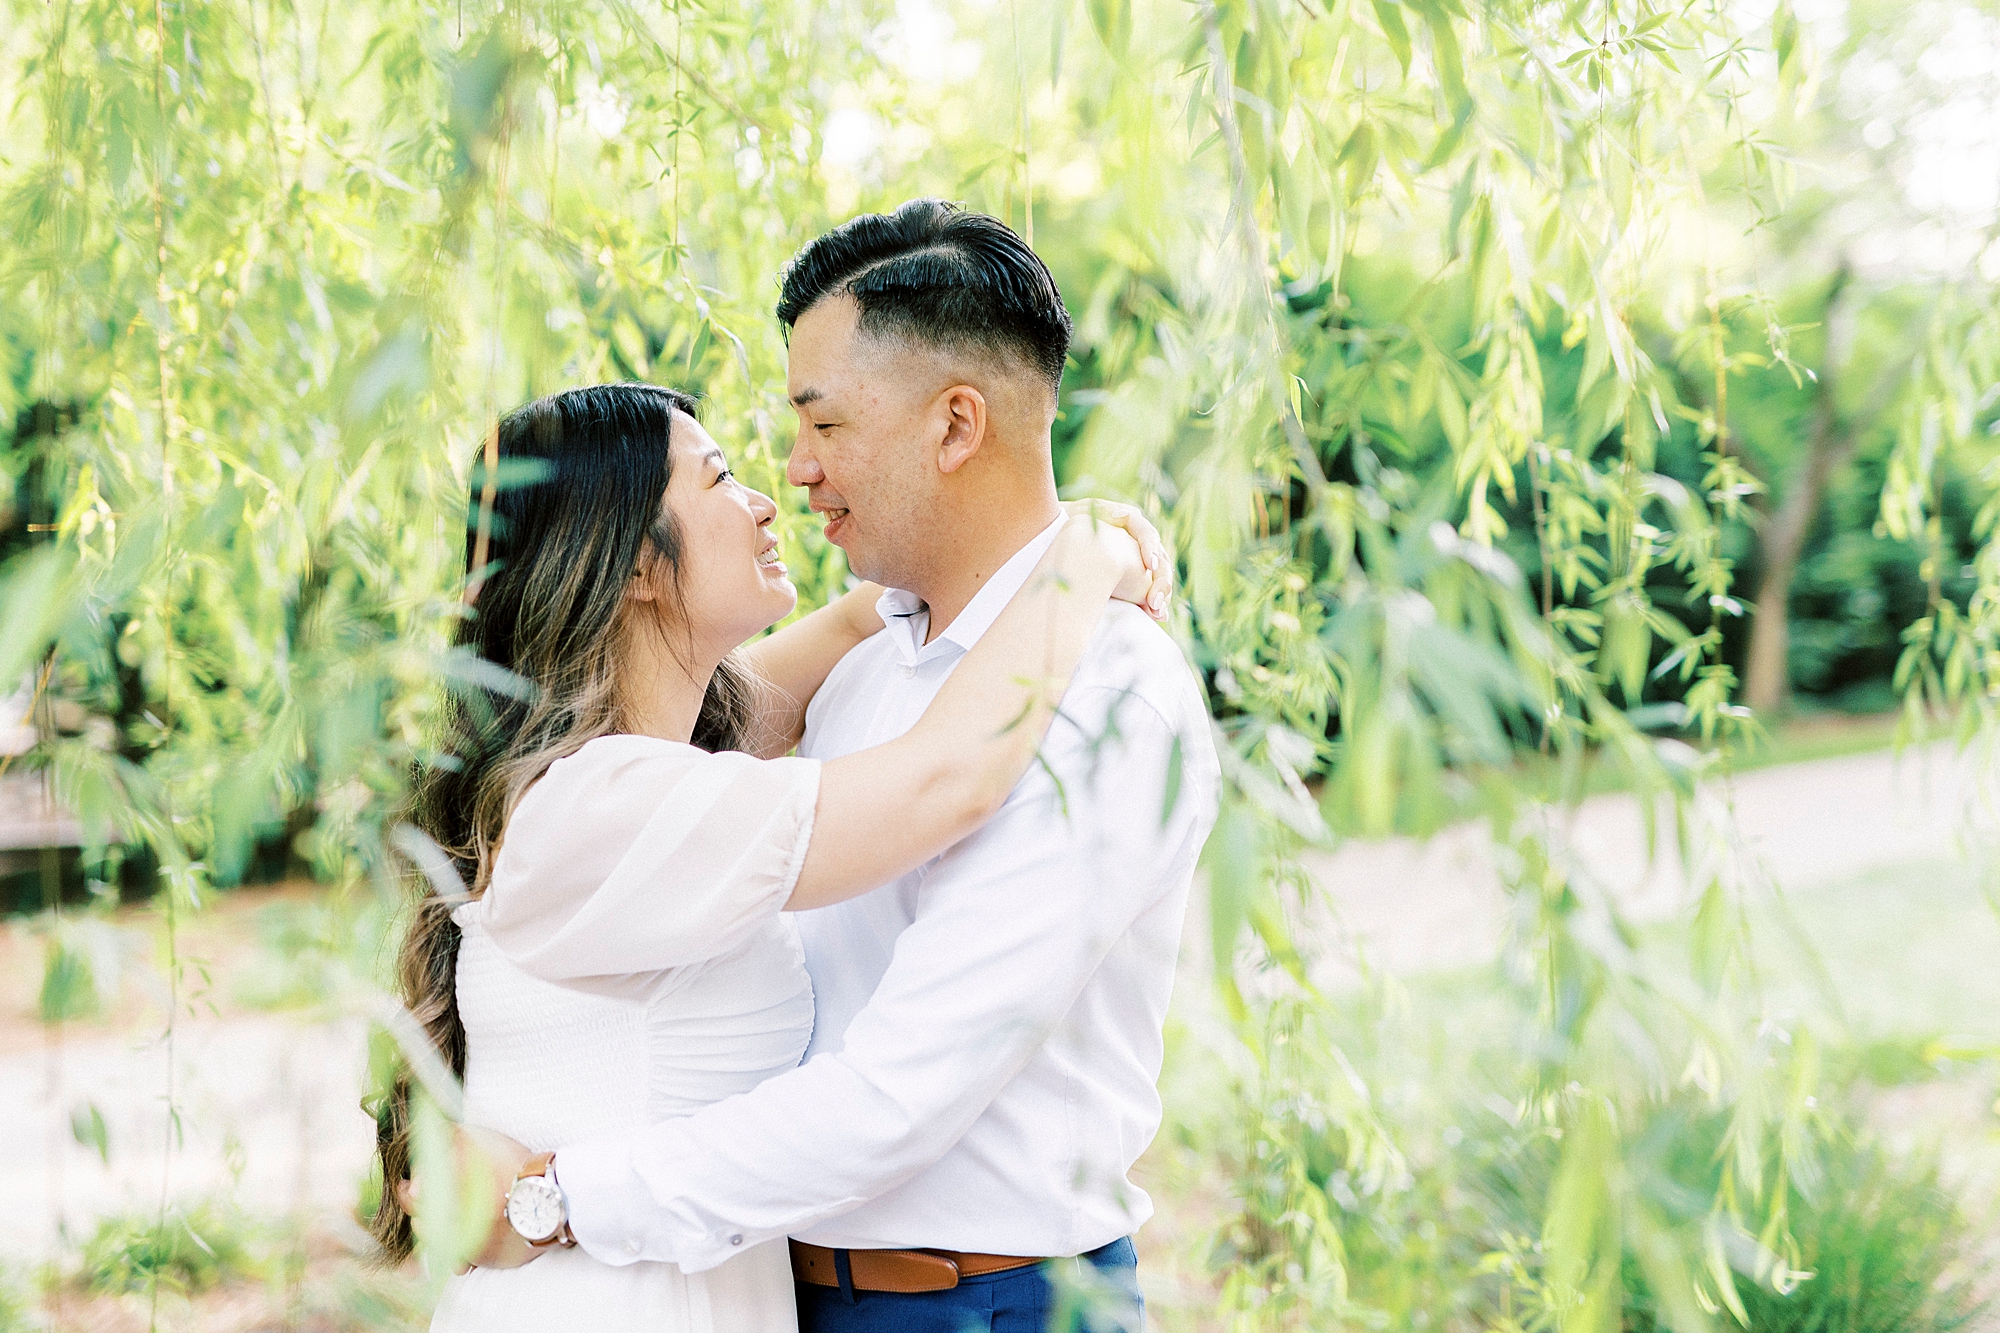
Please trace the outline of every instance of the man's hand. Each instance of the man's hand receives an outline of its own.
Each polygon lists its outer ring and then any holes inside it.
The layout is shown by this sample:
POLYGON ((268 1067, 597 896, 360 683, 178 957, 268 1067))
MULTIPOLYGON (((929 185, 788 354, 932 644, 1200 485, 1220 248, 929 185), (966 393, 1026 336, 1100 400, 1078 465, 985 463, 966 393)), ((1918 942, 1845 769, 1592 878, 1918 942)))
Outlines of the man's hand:
MULTIPOLYGON (((533 1154, 524 1145, 496 1132, 470 1126, 455 1126, 455 1148, 467 1233, 476 1225, 476 1218, 490 1218, 482 1239, 468 1235, 469 1267, 518 1268, 538 1257, 542 1251, 530 1246, 510 1225, 504 1213, 506 1198, 521 1168, 533 1154)), ((423 1187, 421 1178, 397 1184, 404 1208, 416 1219, 421 1234, 425 1227, 418 1206, 423 1187)))

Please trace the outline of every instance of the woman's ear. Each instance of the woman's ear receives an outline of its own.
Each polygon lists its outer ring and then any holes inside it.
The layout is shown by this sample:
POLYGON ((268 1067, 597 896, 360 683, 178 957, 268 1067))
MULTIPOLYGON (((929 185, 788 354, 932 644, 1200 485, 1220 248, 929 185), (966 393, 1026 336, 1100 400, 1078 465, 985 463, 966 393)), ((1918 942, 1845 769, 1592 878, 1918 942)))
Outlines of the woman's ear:
POLYGON ((938 462, 939 471, 947 475, 954 472, 976 455, 983 443, 987 428, 987 403, 980 391, 970 385, 960 384, 945 390, 938 401, 944 415, 945 429, 939 445, 938 462))
POLYGON ((649 603, 659 599, 654 577, 654 559, 650 551, 641 555, 628 582, 625 595, 627 600, 649 603))

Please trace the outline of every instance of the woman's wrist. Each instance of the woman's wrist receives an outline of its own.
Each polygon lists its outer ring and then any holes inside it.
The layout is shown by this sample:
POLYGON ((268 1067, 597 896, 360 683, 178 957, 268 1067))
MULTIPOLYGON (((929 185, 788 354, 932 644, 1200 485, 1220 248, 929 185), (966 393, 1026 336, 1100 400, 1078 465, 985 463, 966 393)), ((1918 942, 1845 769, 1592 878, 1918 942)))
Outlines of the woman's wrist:
POLYGON ((883 628, 884 623, 877 609, 877 604, 884 591, 882 587, 871 582, 862 582, 844 594, 839 601, 844 623, 857 642, 871 636, 883 628))
POLYGON ((1073 592, 1085 593, 1094 601, 1108 598, 1125 576, 1126 564, 1089 525, 1088 521, 1071 523, 1065 531, 1069 548, 1061 554, 1054 571, 1073 592))

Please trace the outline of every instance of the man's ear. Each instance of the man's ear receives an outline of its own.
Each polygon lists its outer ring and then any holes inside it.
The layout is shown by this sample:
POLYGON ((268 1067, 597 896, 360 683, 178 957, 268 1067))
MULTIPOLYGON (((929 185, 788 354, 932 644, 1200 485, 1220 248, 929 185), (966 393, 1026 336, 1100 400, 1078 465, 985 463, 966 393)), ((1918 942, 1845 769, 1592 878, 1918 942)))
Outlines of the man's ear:
POLYGON ((945 429, 939 444, 938 465, 940 473, 950 475, 975 456, 983 444, 988 426, 987 403, 980 391, 970 385, 960 384, 943 391, 938 401, 944 415, 945 429))

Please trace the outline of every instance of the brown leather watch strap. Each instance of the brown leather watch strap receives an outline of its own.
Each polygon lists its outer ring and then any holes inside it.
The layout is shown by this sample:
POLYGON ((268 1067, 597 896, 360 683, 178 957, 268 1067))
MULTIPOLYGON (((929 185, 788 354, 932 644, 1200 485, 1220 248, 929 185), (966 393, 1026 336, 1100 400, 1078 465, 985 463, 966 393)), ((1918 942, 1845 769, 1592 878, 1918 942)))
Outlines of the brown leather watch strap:
MULTIPOLYGON (((552 1151, 535 1155, 527 1160, 517 1173, 516 1181, 534 1177, 551 1177, 556 1154, 552 1151)), ((563 1219, 555 1235, 542 1242, 530 1242, 531 1247, 538 1250, 550 1247, 571 1248, 576 1246, 577 1242, 571 1229, 565 1206, 563 1219)), ((551 1182, 560 1187, 559 1182, 551 1178, 551 1182)))

